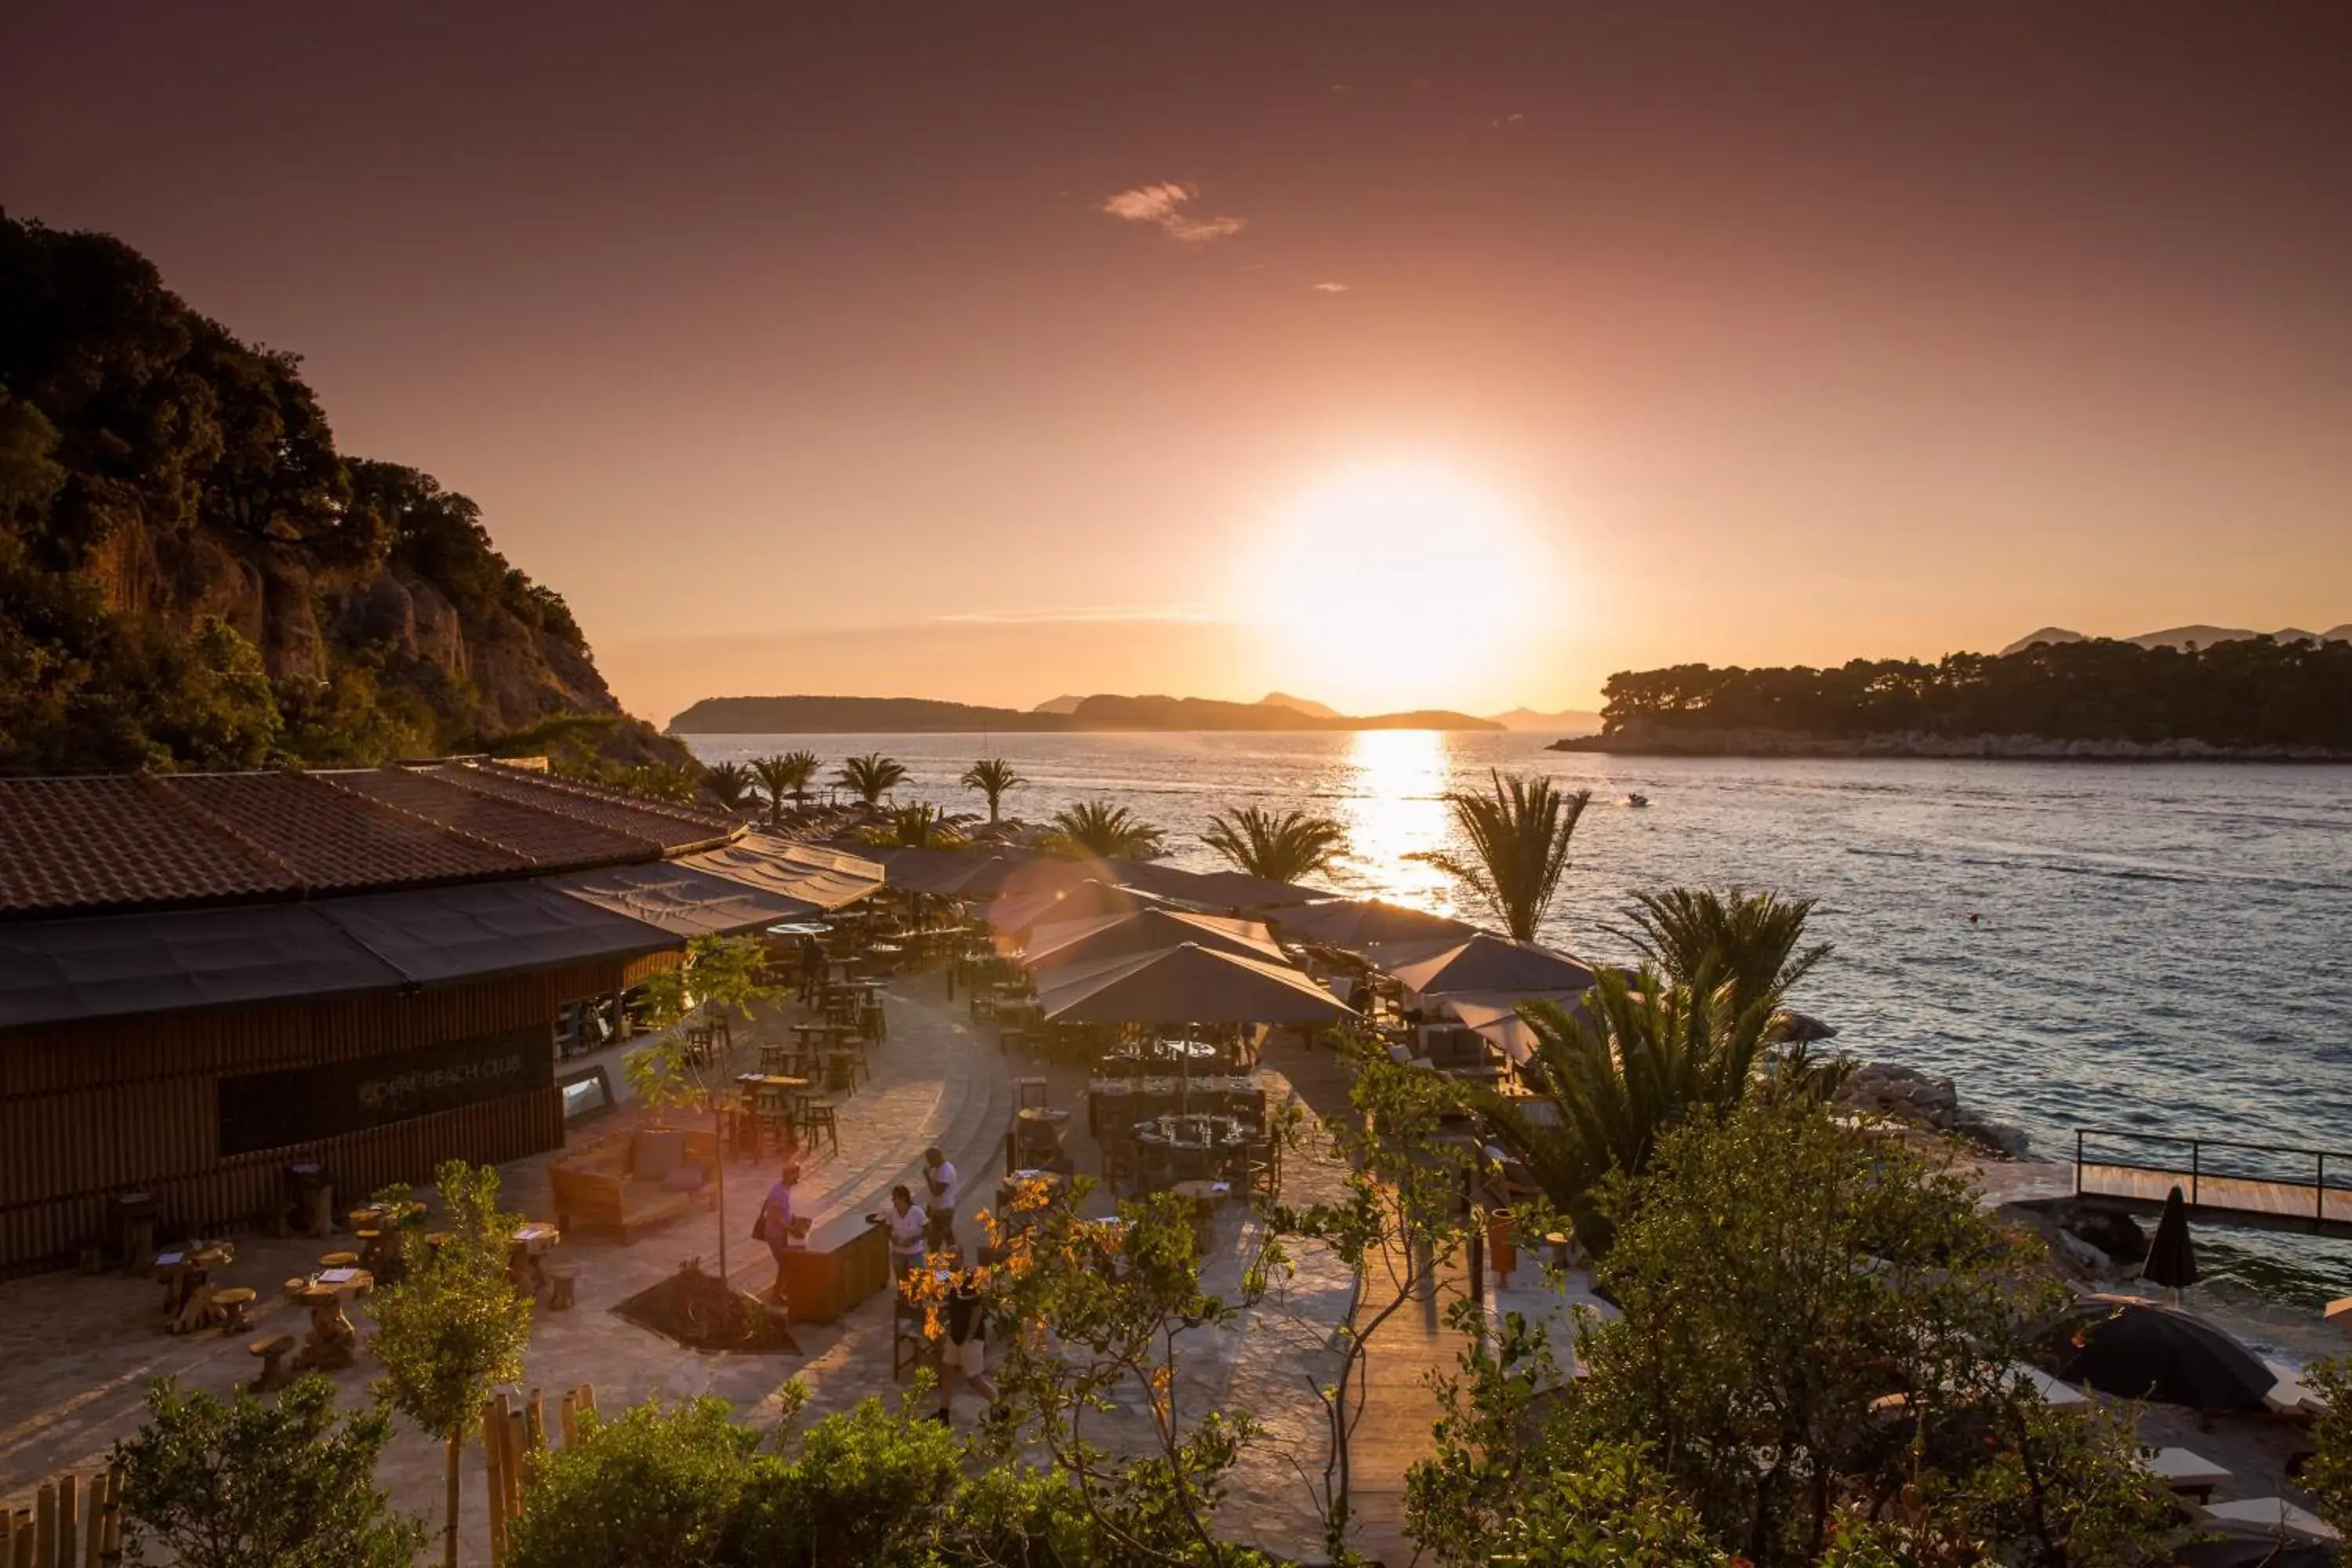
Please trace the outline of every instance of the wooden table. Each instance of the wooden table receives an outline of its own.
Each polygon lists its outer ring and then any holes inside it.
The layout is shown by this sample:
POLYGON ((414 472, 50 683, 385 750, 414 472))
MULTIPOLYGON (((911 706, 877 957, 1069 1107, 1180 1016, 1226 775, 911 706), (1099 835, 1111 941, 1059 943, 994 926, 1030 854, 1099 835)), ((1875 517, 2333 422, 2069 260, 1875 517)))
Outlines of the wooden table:
POLYGON ((542 1256, 547 1249, 561 1244, 562 1233, 557 1226, 545 1222, 526 1222, 517 1227, 513 1235, 509 1254, 509 1274, 519 1288, 535 1299, 548 1288, 542 1256))

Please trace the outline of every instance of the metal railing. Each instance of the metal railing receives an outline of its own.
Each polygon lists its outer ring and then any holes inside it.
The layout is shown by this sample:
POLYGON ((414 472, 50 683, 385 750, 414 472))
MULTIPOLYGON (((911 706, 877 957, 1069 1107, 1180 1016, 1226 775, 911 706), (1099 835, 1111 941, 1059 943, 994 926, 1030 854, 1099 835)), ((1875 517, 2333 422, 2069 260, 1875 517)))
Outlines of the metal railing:
MULTIPOLYGON (((2201 1204, 2201 1180, 2208 1173, 2205 1156, 2208 1150, 2228 1150, 2267 1157, 2312 1161, 2313 1219, 2325 1222, 2328 1161, 2334 1157, 2340 1170, 2352 1170, 2352 1152, 2109 1128, 2085 1127, 2075 1129, 2074 1194, 2084 1195, 2084 1171, 2086 1163, 2116 1169, 2143 1171, 2160 1175, 2188 1175, 2187 1201, 2192 1207, 2201 1204), (2150 1164, 2126 1159, 2086 1160, 2085 1139, 2112 1139, 2186 1148, 2189 1157, 2185 1173, 2178 1163, 2150 1164)), ((2210 1173, 2218 1178, 2268 1181, 2296 1187, 2305 1184, 2301 1180, 2252 1175, 2246 1172, 2217 1169, 2210 1173)), ((2334 1190, 2352 1194, 2352 1181, 2334 1190)))

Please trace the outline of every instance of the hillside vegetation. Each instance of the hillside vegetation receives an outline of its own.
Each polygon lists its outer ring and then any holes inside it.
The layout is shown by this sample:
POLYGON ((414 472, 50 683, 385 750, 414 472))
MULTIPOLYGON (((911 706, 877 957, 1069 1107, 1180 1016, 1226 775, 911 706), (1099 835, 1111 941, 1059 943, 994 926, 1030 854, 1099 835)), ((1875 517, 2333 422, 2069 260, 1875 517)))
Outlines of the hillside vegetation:
POLYGON ((415 468, 343 455, 295 356, 248 345, 170 292, 149 260, 115 238, 0 218, 0 769, 45 772, 372 763, 399 755, 497 748, 547 752, 577 772, 682 760, 682 750, 620 712, 561 595, 519 572, 494 548, 475 504, 415 468))

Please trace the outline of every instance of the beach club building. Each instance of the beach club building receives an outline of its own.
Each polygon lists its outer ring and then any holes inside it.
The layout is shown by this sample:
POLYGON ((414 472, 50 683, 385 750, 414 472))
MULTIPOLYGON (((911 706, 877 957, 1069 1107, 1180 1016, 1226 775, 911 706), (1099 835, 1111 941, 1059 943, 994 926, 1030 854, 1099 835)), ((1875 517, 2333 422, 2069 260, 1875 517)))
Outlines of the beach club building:
POLYGON ((562 1145, 568 1106, 562 1060, 626 1031, 628 989, 678 962, 692 937, 756 931, 848 905, 880 885, 880 867, 728 818, 553 777, 523 764, 458 759, 362 770, 0 780, 0 1271, 37 1267, 117 1239, 128 1214, 142 1212, 167 1232, 216 1233, 289 1208, 306 1183, 331 1182, 340 1206, 394 1181, 422 1181, 442 1159, 504 1162, 562 1145))

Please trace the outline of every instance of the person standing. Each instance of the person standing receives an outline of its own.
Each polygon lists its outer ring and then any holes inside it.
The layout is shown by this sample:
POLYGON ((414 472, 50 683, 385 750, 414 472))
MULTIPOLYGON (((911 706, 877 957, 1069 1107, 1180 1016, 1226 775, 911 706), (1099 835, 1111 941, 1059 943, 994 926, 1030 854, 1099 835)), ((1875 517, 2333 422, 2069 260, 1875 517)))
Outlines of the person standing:
POLYGON ((940 1405, 935 1418, 943 1424, 950 1421, 953 1390, 960 1374, 975 1391, 992 1405, 999 1397, 999 1388, 986 1374, 983 1305, 974 1269, 965 1268, 950 1289, 942 1312, 943 1334, 940 1350, 940 1405))
POLYGON ((787 1158, 764 1200, 753 1228, 753 1238, 765 1242, 778 1268, 771 1296, 780 1305, 787 1304, 785 1262, 787 1250, 803 1241, 809 1225, 795 1215, 792 1190, 801 1177, 802 1170, 798 1161, 787 1158))
POLYGON ((800 977, 799 1000, 804 1005, 813 1004, 822 990, 826 963, 824 950, 813 934, 803 933, 799 945, 800 977))
POLYGON ((928 1147, 924 1155, 927 1198, 924 1205, 928 1215, 926 1242, 934 1248, 955 1246, 955 1191, 959 1179, 958 1172, 939 1146, 928 1147))
POLYGON ((892 1188, 889 1211, 870 1217, 887 1226, 889 1263, 894 1279, 921 1264, 925 1254, 928 1216, 924 1207, 914 1203, 911 1189, 902 1184, 892 1188))

